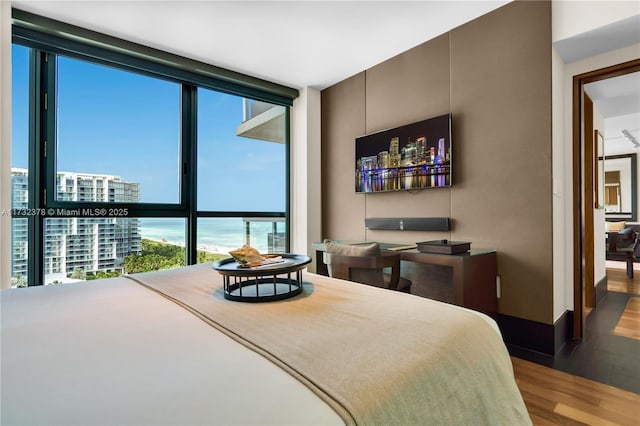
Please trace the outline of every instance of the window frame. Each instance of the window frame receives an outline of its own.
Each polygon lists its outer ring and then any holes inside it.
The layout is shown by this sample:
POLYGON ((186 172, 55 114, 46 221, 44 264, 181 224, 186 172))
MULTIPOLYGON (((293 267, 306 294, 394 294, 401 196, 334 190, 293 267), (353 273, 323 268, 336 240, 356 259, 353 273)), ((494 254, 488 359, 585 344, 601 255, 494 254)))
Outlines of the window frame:
MULTIPOLYGON (((12 43, 30 48, 29 83, 29 210, 54 212, 53 214, 24 216, 19 213, 13 217, 26 217, 28 221, 28 286, 44 284, 44 219, 49 218, 64 218, 69 216, 58 214, 61 209, 73 209, 126 208, 131 218, 160 217, 177 217, 185 219, 185 257, 187 266, 197 262, 197 218, 237 218, 248 217, 285 218, 286 252, 290 250, 291 235, 290 198, 290 108, 298 94, 297 90, 157 50, 16 9, 12 9, 12 43), (180 198, 178 203, 126 203, 80 202, 56 200, 56 59, 58 55, 110 67, 180 84, 180 149, 181 155, 180 198), (249 211, 197 211, 197 92, 199 87, 215 91, 285 106, 285 211, 281 212, 249 211)), ((73 217, 92 217, 82 215, 73 217)))

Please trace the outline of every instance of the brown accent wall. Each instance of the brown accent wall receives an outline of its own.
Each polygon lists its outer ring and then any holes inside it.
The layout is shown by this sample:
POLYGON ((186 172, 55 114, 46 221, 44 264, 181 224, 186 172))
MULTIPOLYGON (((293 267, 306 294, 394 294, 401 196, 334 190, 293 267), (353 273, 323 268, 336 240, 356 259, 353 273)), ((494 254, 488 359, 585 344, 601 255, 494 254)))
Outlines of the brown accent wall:
POLYGON ((321 93, 321 111, 322 201, 323 205, 322 224, 324 239, 329 235, 338 236, 343 239, 363 239, 365 235, 364 219, 366 215, 366 199, 355 193, 355 182, 353 172, 355 157, 354 139, 364 133, 365 113, 364 97, 365 93, 365 73, 363 72, 328 89, 321 93))
POLYGON ((412 242, 442 238, 471 241, 473 248, 496 248, 498 255, 498 269, 502 282, 502 296, 499 302, 499 313, 549 324, 553 323, 551 122, 551 8, 549 2, 513 2, 327 89, 322 92, 323 236, 327 238, 412 242), (354 194, 355 137, 449 112, 453 115, 453 187, 418 191, 370 194, 354 194), (451 232, 367 231, 364 227, 365 217, 429 217, 449 216, 453 223, 451 232))

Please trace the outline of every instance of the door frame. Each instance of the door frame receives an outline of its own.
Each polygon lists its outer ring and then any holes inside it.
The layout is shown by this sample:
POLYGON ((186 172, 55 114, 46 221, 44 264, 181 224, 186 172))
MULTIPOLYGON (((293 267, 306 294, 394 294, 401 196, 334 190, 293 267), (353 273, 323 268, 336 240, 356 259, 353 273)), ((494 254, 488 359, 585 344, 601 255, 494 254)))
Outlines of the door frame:
POLYGON ((581 339, 584 334, 584 312, 583 305, 585 301, 584 293, 588 285, 594 286, 594 233, 593 210, 597 200, 594 200, 593 164, 596 160, 592 140, 583 137, 583 130, 582 121, 584 114, 582 103, 584 95, 584 85, 589 83, 640 71, 640 58, 629 61, 573 76, 572 110, 573 182, 573 236, 573 261, 574 289, 573 296, 574 306, 573 335, 574 339, 581 339))

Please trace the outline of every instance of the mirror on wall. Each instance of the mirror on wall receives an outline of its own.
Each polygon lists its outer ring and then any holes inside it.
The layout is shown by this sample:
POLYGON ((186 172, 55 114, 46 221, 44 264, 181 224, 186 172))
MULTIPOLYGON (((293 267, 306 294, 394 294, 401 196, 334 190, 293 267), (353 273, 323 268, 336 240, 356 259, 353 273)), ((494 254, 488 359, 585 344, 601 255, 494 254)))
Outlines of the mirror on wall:
POLYGON ((637 215, 637 172, 636 153, 629 154, 606 156, 600 161, 599 170, 602 170, 604 177, 602 186, 599 187, 603 189, 602 197, 605 214, 606 219, 618 219, 630 221, 636 221, 637 215))

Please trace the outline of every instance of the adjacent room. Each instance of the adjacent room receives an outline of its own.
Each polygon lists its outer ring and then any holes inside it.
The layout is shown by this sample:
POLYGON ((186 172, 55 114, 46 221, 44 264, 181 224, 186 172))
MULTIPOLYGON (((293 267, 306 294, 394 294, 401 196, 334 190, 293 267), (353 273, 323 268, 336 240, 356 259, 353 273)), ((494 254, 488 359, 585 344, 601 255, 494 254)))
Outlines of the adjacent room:
POLYGON ((0 1, 0 424, 214 424, 459 425, 634 424, 640 416, 640 242, 638 150, 640 146, 640 4, 636 1, 152 1, 0 1))

